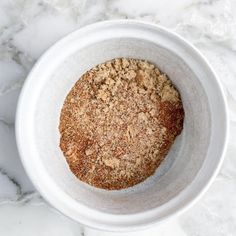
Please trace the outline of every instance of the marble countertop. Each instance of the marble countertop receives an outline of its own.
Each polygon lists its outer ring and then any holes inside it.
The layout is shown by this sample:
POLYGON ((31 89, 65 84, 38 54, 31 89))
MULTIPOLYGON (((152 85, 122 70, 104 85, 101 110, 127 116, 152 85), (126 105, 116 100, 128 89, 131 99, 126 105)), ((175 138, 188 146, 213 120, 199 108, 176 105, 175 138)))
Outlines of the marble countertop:
POLYGON ((230 117, 230 137, 224 163, 219 174, 208 191, 197 204, 180 216, 145 231, 123 234, 122 235, 203 236, 232 236, 236 234, 236 123, 236 0, 178 0, 174 1, 148 0, 0 0, 0 7, 0 236, 24 236, 31 235, 56 236, 65 235, 69 236, 96 235, 117 235, 119 234, 95 231, 84 227, 60 214, 46 203, 37 192, 26 175, 20 161, 15 142, 14 123, 17 100, 24 81, 28 73, 41 54, 52 44, 66 34, 85 25, 102 20, 113 19, 138 19, 162 25, 180 34, 194 44, 208 59, 221 79, 227 98, 230 117))

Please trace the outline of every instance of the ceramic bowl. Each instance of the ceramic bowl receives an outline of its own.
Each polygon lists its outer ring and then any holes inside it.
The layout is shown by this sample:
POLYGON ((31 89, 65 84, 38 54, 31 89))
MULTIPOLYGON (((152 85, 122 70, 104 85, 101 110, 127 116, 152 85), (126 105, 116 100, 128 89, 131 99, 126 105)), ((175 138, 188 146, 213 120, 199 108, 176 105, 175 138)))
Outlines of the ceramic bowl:
POLYGON ((141 229, 161 221, 180 212, 195 201, 206 190, 220 168, 227 138, 227 116, 225 100, 220 82, 210 66, 200 52, 179 36, 161 27, 143 22, 123 20, 121 21, 110 21, 93 24, 80 29, 70 34, 58 42, 47 51, 34 66, 25 83, 21 93, 18 105, 16 120, 16 135, 19 152, 26 171, 37 189, 48 202, 62 213, 85 225, 100 229, 114 231, 124 231, 141 229), (67 94, 81 75, 94 66, 111 59, 121 57, 145 59, 157 65, 162 71, 166 73, 181 93, 185 113, 184 128, 181 135, 177 138, 168 155, 154 175, 143 182, 131 188, 118 191, 107 191, 92 187, 78 180, 70 171, 63 155, 59 147, 59 130, 58 130, 60 111, 67 94))

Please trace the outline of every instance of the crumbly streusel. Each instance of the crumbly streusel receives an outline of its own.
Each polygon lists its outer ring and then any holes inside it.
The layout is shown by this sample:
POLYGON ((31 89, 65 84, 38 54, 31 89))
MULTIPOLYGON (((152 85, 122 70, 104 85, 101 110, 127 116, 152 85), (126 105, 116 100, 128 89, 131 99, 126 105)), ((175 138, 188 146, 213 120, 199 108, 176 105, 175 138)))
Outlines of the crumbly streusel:
POLYGON ((146 61, 134 59, 115 59, 99 65, 86 72, 76 83, 69 93, 66 98, 61 112, 59 129, 61 134, 60 147, 64 154, 71 170, 79 179, 93 186, 110 190, 116 190, 130 187, 143 181, 148 177, 153 174, 168 152, 177 135, 181 132, 183 127, 184 111, 179 93, 165 74, 161 73, 159 69, 152 64, 146 61))

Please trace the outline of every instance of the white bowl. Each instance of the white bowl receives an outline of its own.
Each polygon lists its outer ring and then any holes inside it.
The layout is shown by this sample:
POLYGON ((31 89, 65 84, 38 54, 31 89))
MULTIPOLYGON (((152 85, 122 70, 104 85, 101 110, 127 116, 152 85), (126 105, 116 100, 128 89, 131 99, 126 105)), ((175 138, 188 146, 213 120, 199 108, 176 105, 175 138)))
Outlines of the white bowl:
POLYGON ((16 121, 16 135, 18 147, 23 164, 30 178, 43 197, 57 209, 66 215, 85 225, 104 230, 120 231, 140 229, 161 221, 180 212, 196 200, 207 188, 219 169, 227 140, 227 116, 225 99, 218 78, 204 58, 198 51, 181 37, 163 28, 142 22, 121 20, 97 23, 78 30, 61 40, 49 49, 36 64, 27 78, 19 100, 16 121), (67 94, 79 77, 90 68, 102 62, 118 57, 127 57, 145 59, 154 63, 169 76, 181 93, 185 111, 184 131, 177 139, 170 152, 155 174, 142 183, 128 189, 119 191, 108 191, 94 188, 78 180, 70 171, 63 155, 59 147, 59 133, 58 129, 60 110, 67 94))

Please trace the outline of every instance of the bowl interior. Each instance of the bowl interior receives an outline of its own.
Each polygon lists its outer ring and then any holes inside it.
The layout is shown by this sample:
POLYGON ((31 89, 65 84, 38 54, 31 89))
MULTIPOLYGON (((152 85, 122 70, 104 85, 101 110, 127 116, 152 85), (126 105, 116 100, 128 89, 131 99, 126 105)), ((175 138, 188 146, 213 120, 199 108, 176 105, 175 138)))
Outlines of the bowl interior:
POLYGON ((64 191, 77 201, 94 208, 104 211, 115 213, 124 214, 144 211, 161 205, 168 201, 189 185, 201 167, 205 157, 209 141, 210 133, 210 120, 206 94, 203 89, 196 76, 181 58, 170 52, 169 50, 144 40, 128 38, 116 38, 105 40, 95 43, 75 52, 59 64, 54 70, 49 79, 44 83, 37 101, 37 109, 35 109, 34 122, 34 140, 37 140, 36 147, 40 156, 43 165, 47 172, 56 184, 64 191), (126 190, 114 191, 107 191, 98 189, 85 184, 78 180, 70 171, 63 155, 59 147, 59 133, 58 129, 60 110, 63 104, 65 97, 71 88, 84 72, 96 65, 111 59, 120 57, 127 57, 145 59, 156 64, 164 72, 168 75, 179 90, 181 94, 184 105, 185 113, 184 129, 182 133, 177 139, 168 156, 161 166, 157 169, 156 174, 144 182, 126 190))
MULTIPOLYGON (((118 224, 118 217, 136 213, 147 212, 156 209, 152 216, 145 213, 146 222, 140 220, 140 224, 160 219, 174 212, 201 191, 212 176, 219 163, 226 134, 224 108, 224 102, 221 96, 221 91, 212 72, 204 61, 195 50, 177 37, 162 29, 142 24, 125 22, 114 24, 106 23, 80 30, 70 35, 58 43, 46 53, 33 69, 22 92, 18 113, 17 139, 23 162, 31 178, 38 189, 50 202, 64 213, 89 225, 93 225, 97 222, 96 226, 118 224), (70 171, 59 146, 60 135, 58 130, 60 111, 66 96, 74 84, 82 74, 94 66, 111 59, 121 57, 145 59, 157 65, 162 71, 166 73, 181 93, 185 113, 184 128, 180 136, 178 136, 168 155, 155 174, 143 182, 131 188, 118 191, 107 191, 92 187, 78 180, 70 171), (218 128, 221 124, 223 132, 218 128), (211 116, 218 113, 218 116, 211 116)), ((120 218, 119 225, 137 224, 138 218, 120 218)))

